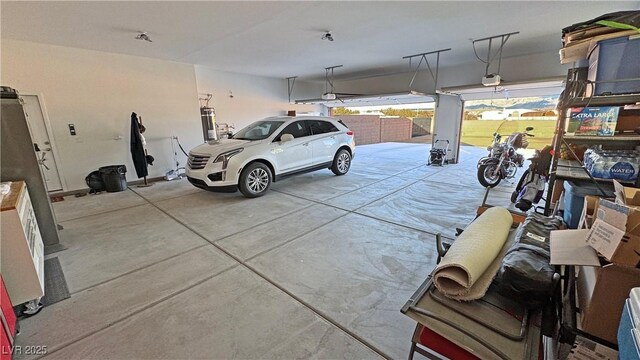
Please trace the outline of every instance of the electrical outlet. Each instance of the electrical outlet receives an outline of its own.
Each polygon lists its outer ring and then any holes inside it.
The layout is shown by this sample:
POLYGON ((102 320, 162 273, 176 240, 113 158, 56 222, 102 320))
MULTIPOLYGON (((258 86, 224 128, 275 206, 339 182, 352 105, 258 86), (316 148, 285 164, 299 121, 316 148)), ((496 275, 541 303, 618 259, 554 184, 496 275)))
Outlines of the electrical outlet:
POLYGON ((74 124, 68 124, 69 129, 70 133, 71 136, 75 136, 76 135, 76 131, 75 126, 74 124))

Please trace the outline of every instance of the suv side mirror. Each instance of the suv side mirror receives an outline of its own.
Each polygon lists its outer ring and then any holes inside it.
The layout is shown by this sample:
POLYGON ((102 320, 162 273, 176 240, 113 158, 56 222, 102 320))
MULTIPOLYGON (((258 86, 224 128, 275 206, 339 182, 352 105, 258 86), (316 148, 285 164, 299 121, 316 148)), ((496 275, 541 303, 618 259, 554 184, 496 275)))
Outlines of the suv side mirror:
POLYGON ((282 134, 280 138, 280 142, 284 143, 290 141, 294 140, 294 136, 290 134, 286 133, 284 134, 282 134))
POLYGON ((230 130, 227 135, 228 140, 229 139, 233 138, 233 134, 230 130))

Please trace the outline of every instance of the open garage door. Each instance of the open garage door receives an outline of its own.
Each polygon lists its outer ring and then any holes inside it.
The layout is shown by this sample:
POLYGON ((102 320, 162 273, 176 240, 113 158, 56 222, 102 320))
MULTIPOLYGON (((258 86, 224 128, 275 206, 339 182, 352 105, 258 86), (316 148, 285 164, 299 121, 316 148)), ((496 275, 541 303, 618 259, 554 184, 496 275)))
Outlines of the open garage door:
POLYGON ((435 117, 433 128, 432 146, 442 148, 440 144, 436 144, 436 141, 449 142, 449 151, 447 157, 448 161, 454 163, 458 161, 459 156, 460 134, 463 109, 463 103, 460 96, 456 95, 439 94, 436 102, 435 117))
POLYGON ((559 94, 563 91, 563 81, 559 77, 538 81, 514 83, 504 82, 499 86, 489 87, 478 85, 442 89, 449 94, 455 94, 463 100, 463 112, 460 136, 460 144, 478 147, 484 149, 491 144, 494 131, 506 136, 516 131, 523 131, 529 126, 534 128, 535 138, 529 138, 529 150, 541 148, 550 143, 553 136, 557 114, 555 110, 559 94))

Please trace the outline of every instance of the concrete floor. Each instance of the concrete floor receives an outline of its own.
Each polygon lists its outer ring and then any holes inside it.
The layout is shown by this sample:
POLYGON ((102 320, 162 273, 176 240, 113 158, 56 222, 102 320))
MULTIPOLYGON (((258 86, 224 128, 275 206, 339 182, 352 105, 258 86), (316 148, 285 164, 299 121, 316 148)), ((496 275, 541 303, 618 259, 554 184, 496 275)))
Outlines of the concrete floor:
MULTIPOLYGON (((184 180, 157 183, 147 188, 135 187, 120 193, 70 197, 53 205, 64 230, 59 233, 67 250, 56 253, 63 267, 72 297, 42 310, 38 315, 22 321, 18 345, 47 345, 48 358, 70 359, 197 358, 245 359, 262 358, 407 358, 414 322, 398 311, 436 264, 434 232, 453 238, 455 227, 464 227, 472 220, 485 192, 476 179, 476 160, 487 152, 482 148, 462 147, 460 164, 437 167, 425 166, 428 147, 422 144, 387 143, 359 146, 349 174, 338 178, 328 170, 297 176, 274 184, 265 197, 249 200, 237 194, 216 194, 196 189, 184 180)), ((507 205, 513 184, 504 184, 492 191, 489 203, 507 205)))

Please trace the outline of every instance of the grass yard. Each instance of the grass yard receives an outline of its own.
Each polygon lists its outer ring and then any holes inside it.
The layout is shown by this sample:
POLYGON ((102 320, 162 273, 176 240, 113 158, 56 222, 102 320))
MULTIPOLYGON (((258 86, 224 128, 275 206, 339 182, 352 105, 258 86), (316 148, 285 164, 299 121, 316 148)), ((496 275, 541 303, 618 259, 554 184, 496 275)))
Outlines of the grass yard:
POLYGON ((461 142, 465 144, 482 147, 486 147, 492 144, 493 133, 497 131, 503 136, 503 140, 512 133, 518 131, 524 131, 526 127, 530 126, 535 128, 530 132, 536 136, 529 139, 529 149, 540 149, 547 145, 551 145, 552 140, 555 128, 555 121, 547 120, 515 120, 511 121, 485 120, 463 120, 462 127, 461 142))

